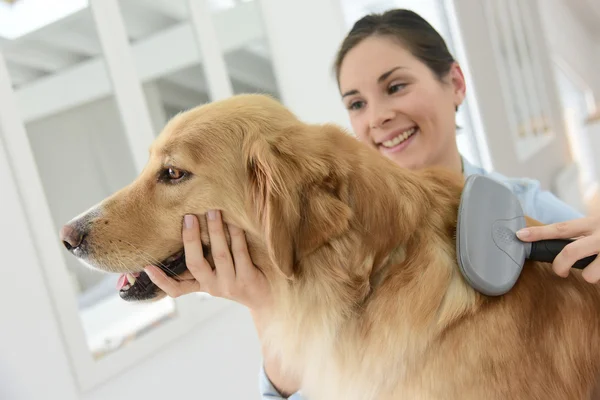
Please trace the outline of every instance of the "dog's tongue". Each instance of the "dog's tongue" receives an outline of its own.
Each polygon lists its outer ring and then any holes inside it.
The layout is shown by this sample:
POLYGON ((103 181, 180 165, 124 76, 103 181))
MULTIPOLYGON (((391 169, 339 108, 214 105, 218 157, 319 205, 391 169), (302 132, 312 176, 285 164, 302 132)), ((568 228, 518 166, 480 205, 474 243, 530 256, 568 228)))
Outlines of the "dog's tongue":
POLYGON ((132 274, 130 273, 126 273, 128 274, 121 274, 117 282, 117 290, 120 290, 124 288, 128 284, 132 285, 134 284, 137 277, 139 277, 140 273, 136 273, 132 274))
POLYGON ((128 282, 125 274, 121 274, 117 282, 117 287, 116 285, 117 290, 121 290, 128 282))

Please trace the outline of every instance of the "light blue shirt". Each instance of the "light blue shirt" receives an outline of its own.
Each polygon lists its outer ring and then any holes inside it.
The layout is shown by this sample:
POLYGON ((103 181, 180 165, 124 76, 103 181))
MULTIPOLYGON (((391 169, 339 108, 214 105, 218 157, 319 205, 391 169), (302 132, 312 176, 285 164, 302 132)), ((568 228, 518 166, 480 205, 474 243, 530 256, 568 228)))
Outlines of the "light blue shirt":
POLYGON ((544 224, 548 224, 581 218, 585 216, 578 211, 557 198, 552 192, 541 189, 539 181, 526 178, 509 178, 496 172, 487 172, 482 168, 475 166, 470 163, 463 156, 463 174, 467 177, 473 174, 478 174, 487 176, 506 185, 518 198, 526 215, 544 224))
MULTIPOLYGON (((506 185, 519 199, 526 215, 543 223, 548 224, 581 218, 582 214, 570 206, 558 199, 555 195, 548 191, 542 190, 538 181, 525 178, 509 178, 496 172, 488 172, 481 168, 470 163, 463 156, 463 171, 465 178, 473 174, 478 174, 485 175, 506 185)), ((273 386, 269 380, 265 372, 264 367, 261 366, 259 380, 260 378, 259 386, 261 395, 263 400, 284 399, 273 386)), ((293 400, 305 400, 299 392, 292 394, 288 399, 293 400)))

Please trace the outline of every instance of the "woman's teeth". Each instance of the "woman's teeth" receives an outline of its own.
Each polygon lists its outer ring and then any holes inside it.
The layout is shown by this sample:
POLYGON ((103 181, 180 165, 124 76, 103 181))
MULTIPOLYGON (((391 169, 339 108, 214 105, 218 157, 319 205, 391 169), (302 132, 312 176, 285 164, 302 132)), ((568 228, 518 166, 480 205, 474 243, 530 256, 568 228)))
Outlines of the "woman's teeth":
POLYGON ((392 148, 396 146, 406 140, 410 137, 417 131, 417 127, 410 128, 412 129, 407 130, 400 134, 396 137, 392 139, 385 141, 381 143, 384 147, 388 148, 392 148))

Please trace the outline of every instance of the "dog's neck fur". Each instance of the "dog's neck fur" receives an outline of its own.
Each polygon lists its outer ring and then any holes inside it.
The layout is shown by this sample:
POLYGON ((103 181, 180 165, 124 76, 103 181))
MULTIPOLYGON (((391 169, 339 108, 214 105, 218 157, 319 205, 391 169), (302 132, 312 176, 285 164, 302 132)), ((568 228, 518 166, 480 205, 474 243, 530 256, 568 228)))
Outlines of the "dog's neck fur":
POLYGON ((406 341, 407 350, 414 345, 408 332, 412 326, 435 336, 463 315, 473 310, 480 302, 478 295, 464 282, 456 264, 455 249, 448 246, 449 241, 446 236, 454 233, 462 181, 443 171, 410 172, 399 168, 389 160, 364 154, 361 148, 353 161, 352 173, 348 178, 348 198, 344 199, 353 211, 349 230, 300 260, 300 274, 290 281, 276 278, 275 295, 277 310, 270 336, 280 350, 284 360, 296 365, 315 365, 315 357, 330 357, 337 341, 344 340, 344 334, 362 335, 366 344, 382 339, 370 336, 369 326, 376 324, 378 316, 366 311, 372 303, 379 301, 378 290, 384 286, 401 297, 405 286, 410 286, 423 296, 398 303, 396 319, 399 333, 386 339, 406 341), (427 243, 427 248, 415 248, 414 243, 427 243), (429 207, 410 207, 425 202, 429 207), (420 198, 407 199, 408 192, 420 198), (429 211, 419 215, 418 209, 429 211), (280 347, 285 342, 292 347, 280 347), (406 328, 403 336, 400 326, 406 328))
MULTIPOLYGON (((478 303, 479 296, 462 278, 457 265, 455 248, 448 245, 455 240, 447 240, 449 236, 454 239, 459 202, 464 178, 449 171, 436 168, 415 172, 400 168, 390 160, 382 157, 366 157, 363 165, 358 168, 350 180, 354 196, 352 208, 359 225, 363 230, 356 245, 358 250, 371 253, 364 253, 357 260, 372 258, 374 263, 368 275, 372 283, 382 285, 395 280, 397 285, 394 290, 402 297, 402 284, 421 287, 420 292, 429 294, 408 304, 412 304, 412 309, 404 310, 404 323, 425 324, 434 323, 440 329, 447 326, 478 303), (415 243, 427 244, 426 248, 416 248, 415 243), (419 210, 428 210, 420 215, 419 210), (379 193, 369 197, 368 193, 379 193), (414 195, 419 198, 407 198, 414 195)), ((376 293, 370 293, 363 303, 377 297, 376 293)), ((375 292, 378 288, 370 286, 375 292)))

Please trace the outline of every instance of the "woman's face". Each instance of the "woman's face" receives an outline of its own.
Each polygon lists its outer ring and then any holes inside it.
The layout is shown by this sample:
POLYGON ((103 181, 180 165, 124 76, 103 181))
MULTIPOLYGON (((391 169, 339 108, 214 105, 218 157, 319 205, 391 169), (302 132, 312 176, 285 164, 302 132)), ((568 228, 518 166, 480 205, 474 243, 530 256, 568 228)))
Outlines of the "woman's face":
POLYGON ((348 111, 353 129, 359 140, 375 148, 401 166, 413 169, 436 165, 454 167, 453 163, 460 163, 456 142, 455 109, 463 101, 465 90, 464 77, 456 62, 442 84, 431 70, 394 39, 383 36, 372 36, 365 39, 347 53, 340 68, 339 81, 343 101, 348 111))

